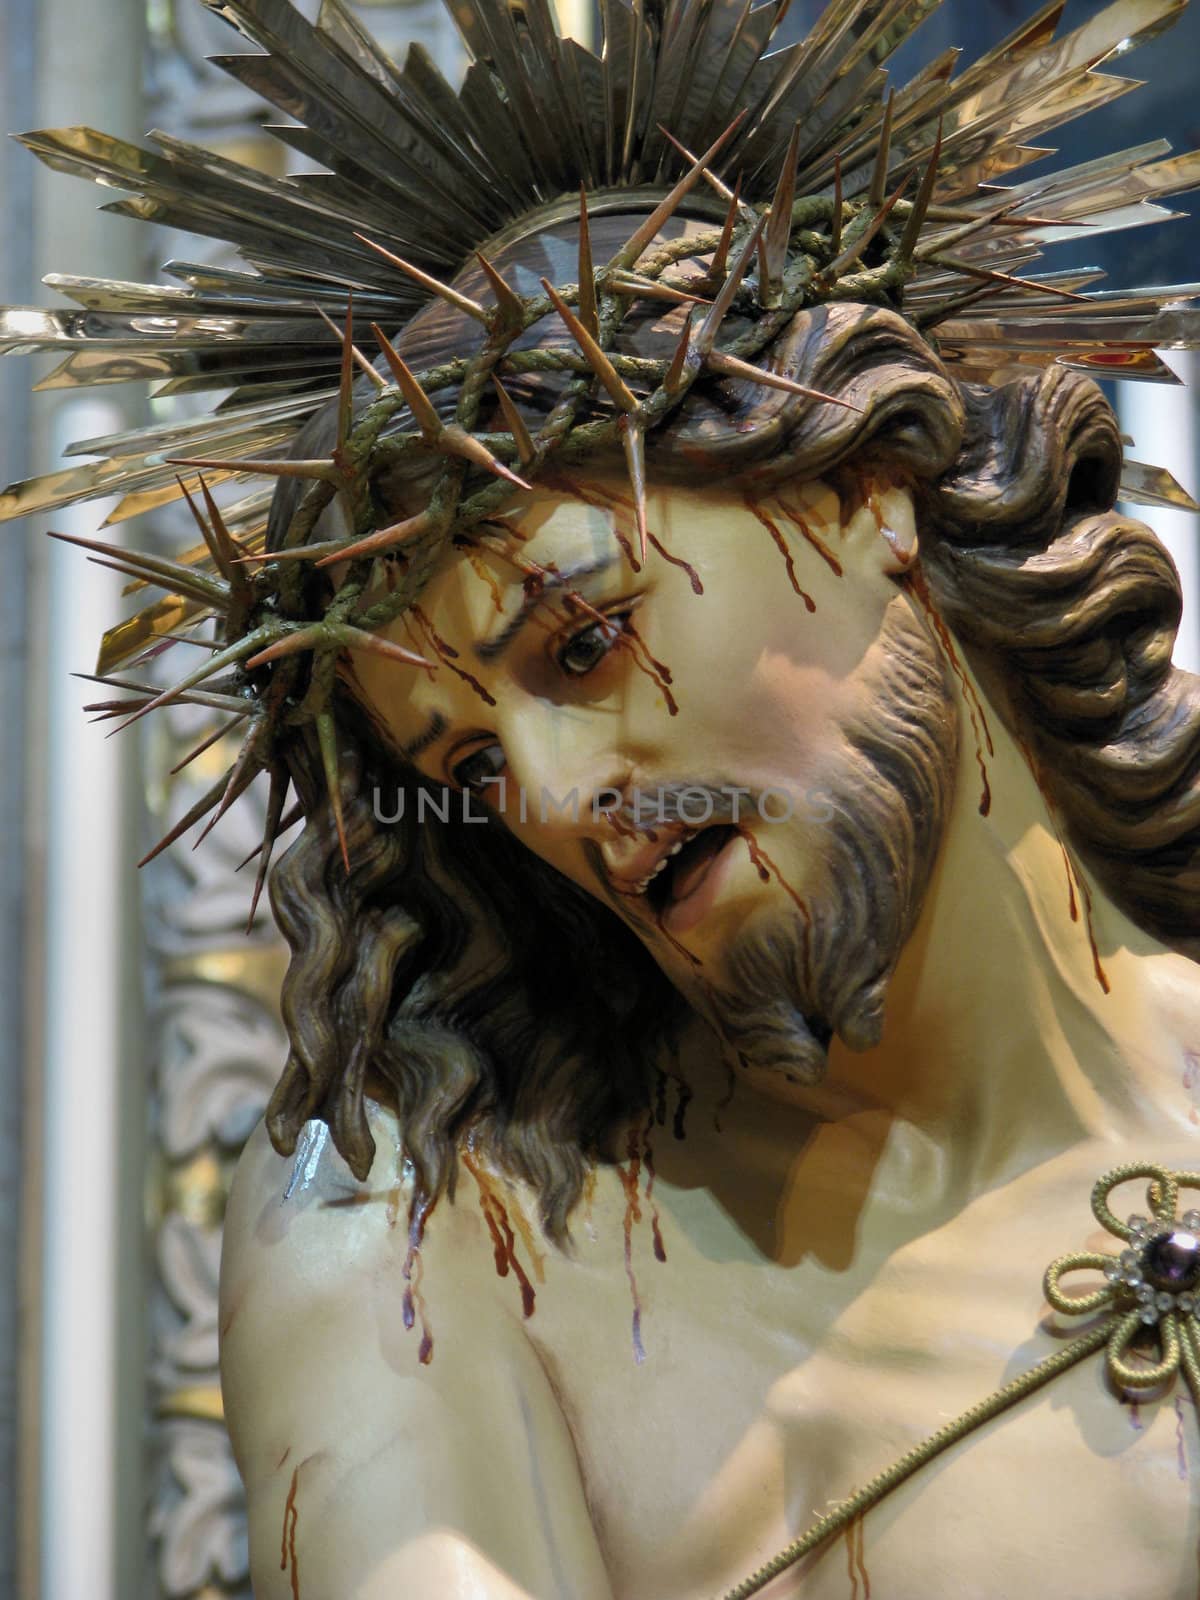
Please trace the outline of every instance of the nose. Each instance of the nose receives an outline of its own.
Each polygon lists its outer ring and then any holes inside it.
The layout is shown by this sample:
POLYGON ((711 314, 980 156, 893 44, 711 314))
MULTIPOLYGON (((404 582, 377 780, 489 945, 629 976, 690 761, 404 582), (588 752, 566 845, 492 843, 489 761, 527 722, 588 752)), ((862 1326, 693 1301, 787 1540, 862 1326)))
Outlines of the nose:
MULTIPOLYGON (((612 830, 606 819, 623 801, 632 765, 622 747, 621 722, 611 714, 579 706, 566 706, 524 697, 519 705, 507 707, 498 730, 510 781, 522 798, 521 819, 561 832, 598 839, 611 838, 612 830)), ((509 797, 506 808, 512 815, 515 801, 509 797)))

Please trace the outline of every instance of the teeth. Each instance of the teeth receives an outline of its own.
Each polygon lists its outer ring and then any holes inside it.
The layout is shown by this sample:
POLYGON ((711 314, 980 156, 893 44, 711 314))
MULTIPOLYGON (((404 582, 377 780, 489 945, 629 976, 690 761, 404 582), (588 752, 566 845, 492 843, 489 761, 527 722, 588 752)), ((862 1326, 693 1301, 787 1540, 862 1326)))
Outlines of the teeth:
POLYGON ((649 874, 633 886, 632 890, 633 894, 644 894, 652 880, 665 870, 669 863, 670 859, 681 851, 686 840, 682 838, 675 842, 658 862, 649 874))
POLYGON ((661 858, 649 874, 634 886, 634 893, 643 894, 653 879, 665 870, 672 855, 676 854, 681 845, 676 845, 665 856, 661 858))

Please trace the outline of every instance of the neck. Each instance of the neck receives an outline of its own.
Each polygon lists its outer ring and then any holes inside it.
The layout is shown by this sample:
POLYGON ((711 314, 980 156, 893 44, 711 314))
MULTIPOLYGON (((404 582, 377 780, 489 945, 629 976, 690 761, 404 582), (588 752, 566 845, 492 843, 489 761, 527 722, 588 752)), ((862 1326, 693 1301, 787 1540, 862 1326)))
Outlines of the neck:
MULTIPOLYGON (((877 1047, 857 1055, 834 1042, 825 1082, 815 1090, 796 1091, 782 1108, 774 1085, 760 1093, 740 1088, 722 1115, 721 1149, 738 1151, 738 1168, 754 1165, 757 1182, 819 1190, 824 1199, 856 1189, 922 1212, 953 1206, 1084 1140, 1131 1141, 1149 1157, 1197 1122, 1200 1079, 1200 969, 1138 929, 1111 901, 1063 841, 1021 749, 977 684, 972 681, 994 748, 979 750, 965 702, 956 797, 929 893, 889 988, 883 1037, 877 1047), (981 815, 982 767, 986 768, 991 806, 981 815)), ((706 1088, 715 1100, 727 1091, 714 1077, 706 1088)))

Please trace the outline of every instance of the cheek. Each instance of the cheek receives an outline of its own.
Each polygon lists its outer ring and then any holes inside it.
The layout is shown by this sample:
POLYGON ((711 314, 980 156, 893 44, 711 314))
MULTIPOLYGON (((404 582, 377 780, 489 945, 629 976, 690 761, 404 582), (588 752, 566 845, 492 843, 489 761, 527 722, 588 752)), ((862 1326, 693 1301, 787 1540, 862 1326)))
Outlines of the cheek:
POLYGON ((687 758, 684 771, 707 765, 753 782, 756 773, 778 778, 782 770, 795 773, 808 767, 811 756, 829 743, 852 686, 823 663, 795 659, 793 652, 763 646, 760 638, 752 649, 741 641, 729 656, 713 654, 691 674, 676 670, 675 683, 681 711, 678 719, 664 719, 663 739, 687 758))

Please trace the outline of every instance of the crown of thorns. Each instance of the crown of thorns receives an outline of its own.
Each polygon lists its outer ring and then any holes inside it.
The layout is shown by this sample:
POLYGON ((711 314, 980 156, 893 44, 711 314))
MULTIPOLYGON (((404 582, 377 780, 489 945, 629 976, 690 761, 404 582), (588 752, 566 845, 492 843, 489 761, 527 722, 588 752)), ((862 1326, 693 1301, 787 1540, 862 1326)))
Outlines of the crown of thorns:
MULTIPOLYGON (((1025 142, 1134 85, 1094 69, 1174 22, 1187 0, 1121 0, 1061 41, 1053 38, 1062 0, 1053 0, 957 79, 951 50, 886 95, 883 63, 940 0, 832 0, 805 39, 772 50, 788 1, 603 0, 600 54, 558 36, 546 0, 463 0, 450 8, 474 61, 456 94, 417 44, 399 71, 340 0, 326 0, 312 25, 285 0, 203 0, 267 53, 215 60, 298 121, 270 131, 338 175, 336 192, 319 178, 275 179, 159 133, 150 152, 84 128, 23 136, 46 163, 134 193, 106 209, 230 241, 252 271, 167 263, 186 288, 51 276, 83 312, 9 308, 0 316, 0 351, 67 350, 43 388, 147 375, 165 380, 158 394, 234 390, 210 415, 73 445, 105 460, 10 487, 0 499, 0 519, 124 490, 110 523, 184 496, 204 541, 177 560, 75 537, 97 560, 167 596, 105 634, 95 678, 126 696, 87 708, 124 726, 169 703, 196 702, 246 726, 233 764, 144 860, 209 814, 208 830, 264 770, 271 778, 254 901, 257 905, 276 838, 298 818, 282 744, 290 730, 312 727, 344 853, 334 687, 342 653, 368 650, 420 671, 450 660, 448 648, 427 628, 431 660, 375 632, 407 609, 453 540, 493 549, 536 581, 541 571, 480 525, 548 466, 621 446, 631 483, 639 565, 647 553, 645 443, 699 382, 731 378, 845 406, 755 362, 799 310, 836 299, 893 304, 923 333, 937 328, 947 365, 985 381, 1056 361, 1113 376, 1171 377, 1154 350, 1200 344, 1193 285, 1086 294, 1097 268, 1027 275, 1045 243, 1167 215, 1152 200, 1200 185, 1200 152, 1169 159, 1164 141, 1001 190, 994 178, 1044 153, 1025 142), (577 281, 518 294, 488 257, 486 242, 519 219, 529 231, 579 189, 577 281), (483 327, 478 351, 414 374, 388 335, 432 295, 483 327), (613 349, 622 323, 645 302, 687 309, 671 357, 655 361, 613 349), (215 617, 211 655, 165 690, 118 674, 215 617), (441 464, 424 508, 381 527, 371 480, 401 462, 441 464), (262 550, 271 486, 219 508, 213 486, 258 475, 305 481, 278 549, 262 550), (589 238, 598 195, 643 215, 627 242, 597 267, 589 238), (504 379, 533 372, 559 374, 563 387, 541 425, 530 430, 504 379), (292 459, 286 451, 307 419, 336 399, 337 438, 327 459, 292 459), (698 184, 717 193, 723 223, 664 240, 661 231, 698 184), (556 315, 571 338, 563 348, 514 348, 532 325, 556 315), (485 305, 444 280, 474 257, 491 289, 485 305), (316 604, 303 564, 344 564, 345 579, 316 604), (319 517, 339 497, 351 532, 313 543, 319 517), (383 357, 378 369, 354 343, 354 312, 368 317, 383 357), (378 392, 355 408, 356 367, 378 392), (386 586, 373 584, 376 560, 395 555, 386 586), (507 431, 478 428, 485 404, 507 431)), ((1122 496, 1162 504, 1192 504, 1167 472, 1126 461, 1122 496)))

